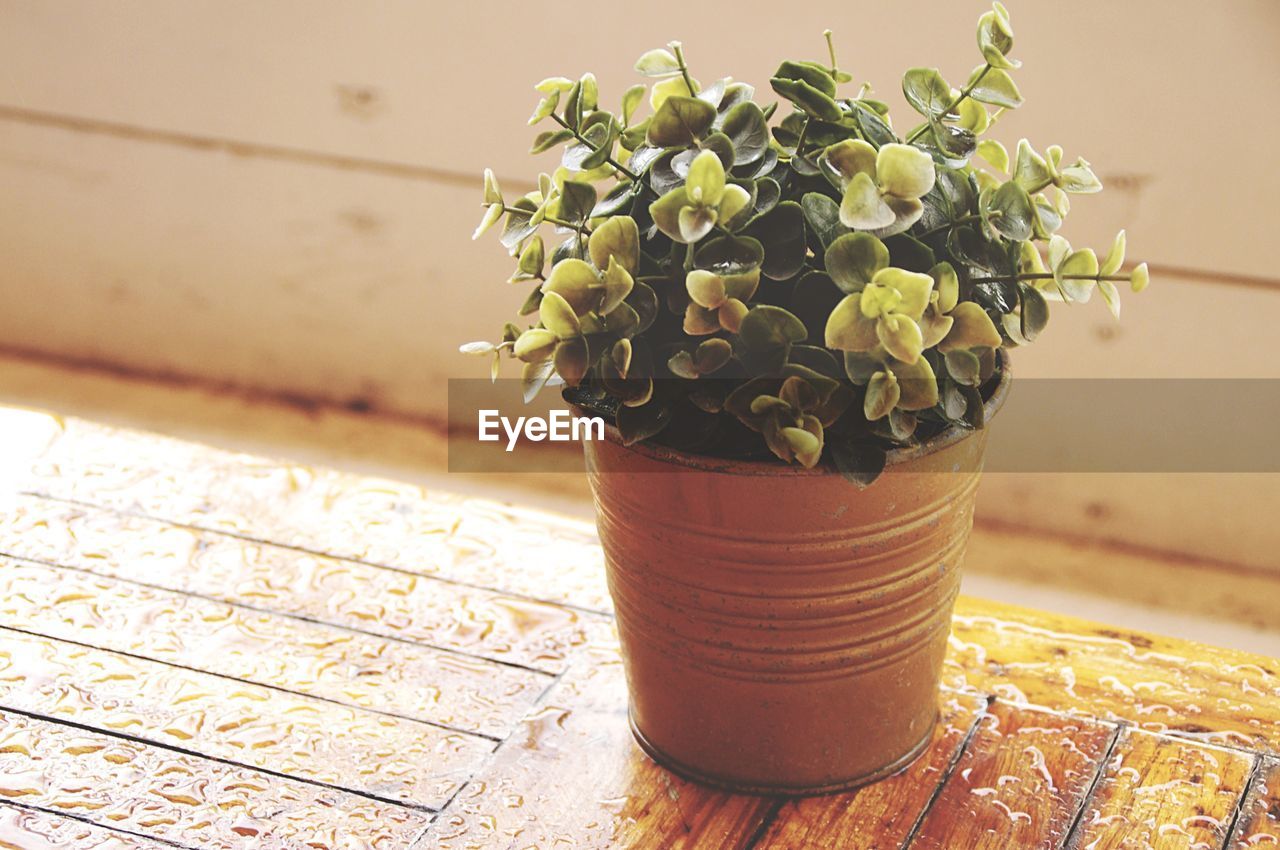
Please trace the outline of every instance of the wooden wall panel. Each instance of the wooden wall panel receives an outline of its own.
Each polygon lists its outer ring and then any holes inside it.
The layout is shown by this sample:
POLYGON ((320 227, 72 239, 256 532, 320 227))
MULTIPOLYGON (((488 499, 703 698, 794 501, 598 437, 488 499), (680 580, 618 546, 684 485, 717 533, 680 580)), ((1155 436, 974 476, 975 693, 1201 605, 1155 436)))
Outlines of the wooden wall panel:
MULTIPOLYGON (((524 120, 534 103, 530 86, 544 76, 596 71, 606 92, 619 93, 636 79, 629 65, 642 51, 677 37, 685 41, 695 71, 706 81, 730 72, 763 88, 780 58, 823 58, 822 27, 836 30, 845 66, 898 106, 900 74, 911 65, 937 65, 955 83, 976 63, 972 24, 987 4, 930 2, 910 11, 898 4, 849 6, 836 0, 808 3, 805 15, 753 19, 756 8, 655 0, 639 14, 608 7, 594 11, 592 25, 607 37, 590 37, 558 15, 489 0, 479 3, 238 2, 138 0, 108 4, 6 0, 0 44, 0 105, 472 175, 488 164, 509 177, 530 175, 524 120), (484 107, 464 105, 474 96, 484 107)), ((1280 11, 1269 0, 1237 0, 1205 9, 1150 0, 1117 4, 1099 0, 1075 0, 1067 17, 1055 2, 1014 2, 1015 54, 1027 61, 1019 79, 1029 106, 1002 121, 998 135, 1013 141, 1023 134, 1043 145, 1055 140, 1096 162, 1115 188, 1109 198, 1079 205, 1093 221, 1072 232, 1095 240, 1123 221, 1131 226, 1134 248, 1166 265, 1270 276, 1267 217, 1259 214, 1280 190, 1280 173, 1256 167, 1280 123, 1257 105, 1251 81, 1280 78, 1280 60, 1272 48, 1280 35, 1280 11)))

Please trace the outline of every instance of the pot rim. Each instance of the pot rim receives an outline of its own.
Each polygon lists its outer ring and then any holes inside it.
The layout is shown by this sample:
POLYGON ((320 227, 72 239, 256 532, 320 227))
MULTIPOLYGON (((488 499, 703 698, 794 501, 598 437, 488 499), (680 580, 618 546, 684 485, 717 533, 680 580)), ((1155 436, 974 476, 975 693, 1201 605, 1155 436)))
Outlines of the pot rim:
MULTIPOLYGON (((809 469, 775 460, 741 460, 691 453, 652 443, 646 440, 624 447, 620 433, 614 424, 605 421, 604 430, 606 440, 656 461, 698 471, 757 476, 783 476, 804 477, 834 474, 834 470, 826 462, 809 469)), ((976 430, 959 426, 952 426, 924 442, 913 446, 892 449, 887 453, 886 468, 918 459, 951 446, 974 434, 976 430)), ((983 406, 985 428, 1007 399, 1011 382, 1011 357, 1001 347, 997 352, 1001 368, 999 381, 983 406)))

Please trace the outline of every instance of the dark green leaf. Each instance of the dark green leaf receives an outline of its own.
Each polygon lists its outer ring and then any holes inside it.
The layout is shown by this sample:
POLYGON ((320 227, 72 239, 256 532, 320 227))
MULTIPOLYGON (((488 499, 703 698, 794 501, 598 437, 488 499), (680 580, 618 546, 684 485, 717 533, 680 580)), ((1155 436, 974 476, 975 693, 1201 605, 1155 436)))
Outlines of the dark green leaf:
POLYGON ((849 228, 842 224, 839 219, 839 203, 828 196, 817 192, 810 192, 802 196, 801 205, 804 216, 810 230, 816 234, 824 249, 840 236, 850 232, 849 228))
POLYGON ((883 448, 872 444, 847 441, 828 442, 827 448, 830 456, 838 471, 849 481, 860 489, 868 488, 883 472, 887 462, 887 454, 883 448))
POLYGON ((573 133, 567 129, 561 129, 554 131, 546 131, 539 133, 535 139, 530 151, 533 154, 541 153, 568 140, 573 138, 573 133))
POLYGON ((672 147, 688 145, 701 138, 711 126, 715 118, 715 108, 705 101, 691 97, 674 95, 666 98, 650 121, 647 133, 648 143, 661 147, 672 147))
POLYGON ((725 116, 721 129, 733 143, 734 164, 744 164, 756 162, 764 155, 769 146, 769 130, 762 111, 754 102, 746 101, 732 107, 725 116))
POLYGON ((840 108, 832 97, 817 89, 804 80, 794 80, 775 77, 770 82, 775 91, 811 116, 828 121, 838 121, 842 115, 840 108))
POLYGON ((1004 236, 1015 241, 1024 241, 1032 237, 1035 214, 1033 203, 1027 191, 1015 181, 1011 180, 1001 185, 990 197, 991 223, 1004 236))
POLYGON ((805 263, 807 249, 804 218, 800 205, 793 201, 785 201, 778 204, 773 210, 757 219, 746 231, 746 235, 759 241, 765 251, 761 268, 766 277, 776 280, 786 280, 795 275, 805 263))

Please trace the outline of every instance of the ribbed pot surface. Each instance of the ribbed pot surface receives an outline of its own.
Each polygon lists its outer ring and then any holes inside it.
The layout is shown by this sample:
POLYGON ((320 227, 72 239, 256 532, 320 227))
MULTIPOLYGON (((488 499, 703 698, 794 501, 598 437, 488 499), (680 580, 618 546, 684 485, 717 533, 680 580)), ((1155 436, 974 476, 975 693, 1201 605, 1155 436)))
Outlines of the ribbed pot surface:
POLYGON ((961 564, 972 520, 986 431, 945 435, 935 445, 900 453, 876 482, 862 491, 838 476, 768 464, 715 461, 648 445, 623 447, 611 428, 607 440, 584 443, 630 690, 632 725, 641 744, 657 761, 688 777, 744 791, 801 794, 846 787, 887 775, 910 760, 927 742, 937 715, 937 692, 961 564))

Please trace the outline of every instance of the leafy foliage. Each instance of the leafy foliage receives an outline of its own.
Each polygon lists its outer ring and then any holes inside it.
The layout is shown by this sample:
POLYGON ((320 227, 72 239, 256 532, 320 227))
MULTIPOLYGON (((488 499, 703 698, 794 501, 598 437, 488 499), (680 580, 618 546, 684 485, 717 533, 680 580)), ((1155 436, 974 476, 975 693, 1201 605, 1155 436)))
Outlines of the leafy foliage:
POLYGON ((704 87, 692 76, 679 42, 644 53, 635 69, 653 82, 626 90, 615 113, 602 104, 594 76, 543 79, 530 125, 548 126, 533 141, 534 154, 561 148, 559 167, 539 176, 536 188, 508 202, 491 171, 485 172, 480 234, 503 221, 500 240, 517 262, 511 281, 535 283, 519 314, 538 316, 529 328, 508 323, 499 342, 465 344, 463 352, 492 358, 494 377, 504 355, 522 361, 527 398, 553 379, 570 386, 578 403, 614 411, 625 441, 656 439, 689 451, 750 457, 764 452, 812 468, 825 456, 850 479, 865 485, 883 468, 887 449, 933 436, 949 427, 982 427, 984 391, 997 378, 997 350, 1033 342, 1048 322, 1048 302, 1087 303, 1095 289, 1118 318, 1120 280, 1140 292, 1149 282, 1145 263, 1122 273, 1126 245, 1122 231, 1102 261, 1091 249, 1075 249, 1058 233, 1070 209, 1068 195, 1098 192, 1102 185, 1084 158, 1065 164, 1062 147, 1035 148, 1024 138, 1010 151, 988 134, 1003 113, 1024 102, 1013 78, 1013 34, 1006 9, 998 2, 978 20, 977 44, 983 60, 956 89, 934 68, 912 68, 902 78, 903 95, 921 120, 903 137, 893 131, 887 108, 864 87, 852 96, 839 91, 853 77, 838 67, 828 30, 829 63, 784 60, 768 83, 780 101, 760 106, 752 86, 725 78, 704 87), (542 238, 549 227, 560 241, 549 253, 542 238), (651 113, 637 120, 647 90, 651 113))

